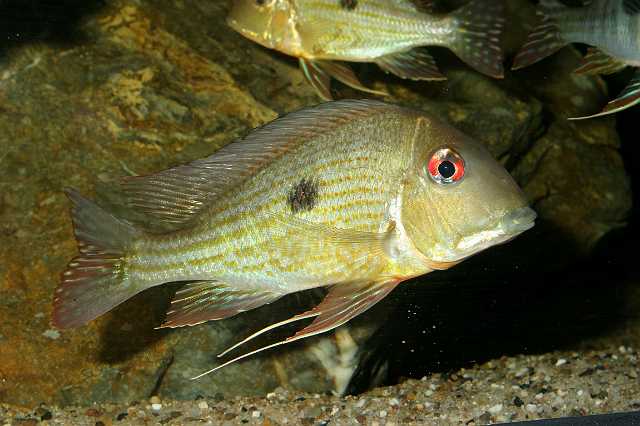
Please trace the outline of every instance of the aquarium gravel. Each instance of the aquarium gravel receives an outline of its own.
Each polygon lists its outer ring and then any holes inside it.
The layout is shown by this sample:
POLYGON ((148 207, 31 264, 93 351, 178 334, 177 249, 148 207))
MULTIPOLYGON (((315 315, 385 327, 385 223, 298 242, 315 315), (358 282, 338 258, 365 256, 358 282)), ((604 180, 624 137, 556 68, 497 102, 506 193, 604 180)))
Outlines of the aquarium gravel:
POLYGON ((36 410, 0 405, 0 425, 59 424, 89 425, 93 426, 141 424, 165 425, 240 424, 268 425, 289 424, 293 425, 362 424, 371 425, 418 424, 437 425, 456 424, 475 425, 534 419, 636 410, 640 408, 640 383, 637 372, 638 352, 633 348, 621 346, 586 352, 558 352, 541 355, 505 357, 446 374, 438 373, 416 380, 407 380, 396 386, 379 388, 360 395, 343 397, 315 394, 303 394, 278 387, 264 398, 237 398, 224 399, 221 395, 202 397, 194 401, 162 400, 156 396, 127 404, 101 404, 88 407, 71 407, 61 408, 42 405, 36 410))

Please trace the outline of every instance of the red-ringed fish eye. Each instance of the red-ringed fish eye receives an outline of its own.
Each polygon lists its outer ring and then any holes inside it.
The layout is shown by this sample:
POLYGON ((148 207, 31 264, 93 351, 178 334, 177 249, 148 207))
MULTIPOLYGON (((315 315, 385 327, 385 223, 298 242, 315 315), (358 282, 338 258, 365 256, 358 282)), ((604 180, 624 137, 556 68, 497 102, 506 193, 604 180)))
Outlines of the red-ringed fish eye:
POLYGON ((464 177, 465 171, 465 164, 463 159, 458 153, 451 149, 447 148, 440 148, 433 153, 428 162, 427 171, 433 181, 439 184, 451 184, 459 181, 464 177))

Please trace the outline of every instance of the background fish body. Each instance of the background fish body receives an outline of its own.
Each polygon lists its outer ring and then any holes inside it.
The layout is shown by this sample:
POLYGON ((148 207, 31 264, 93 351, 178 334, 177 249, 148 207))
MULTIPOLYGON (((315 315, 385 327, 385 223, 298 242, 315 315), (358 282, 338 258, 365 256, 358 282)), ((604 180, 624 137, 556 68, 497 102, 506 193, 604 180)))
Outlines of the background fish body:
MULTIPOLYGON (((555 0, 542 0, 539 15, 541 19, 539 25, 533 30, 525 44, 514 60, 513 69, 520 69, 535 63, 554 53, 566 45, 575 42, 592 45, 576 73, 595 74, 608 74, 616 72, 627 66, 640 67, 640 0, 594 0, 585 7, 570 8, 555 0)), ((608 103, 600 113, 571 119, 586 119, 615 113, 640 103, 640 72, 636 72, 629 84, 616 99, 608 103)))
MULTIPOLYGON (((445 269, 484 249, 509 240, 532 226, 535 216, 513 179, 483 146, 427 114, 375 101, 343 101, 324 104, 292 113, 252 132, 247 138, 229 144, 211 156, 152 175, 124 179, 122 186, 131 208, 147 212, 148 221, 160 221, 170 229, 161 234, 143 230, 114 217, 74 191, 67 192, 74 205, 73 220, 81 254, 70 262, 54 298, 54 324, 61 328, 82 325, 149 287, 173 281, 189 281, 176 295, 163 327, 177 327, 226 318, 271 302, 287 294, 323 285, 331 288, 323 301, 310 311, 293 317, 284 323, 312 317, 316 320, 286 341, 308 337, 338 327, 384 298, 400 282, 436 269, 445 269)), ((269 326, 248 339, 277 326, 281 323, 269 326)))
POLYGON ((226 21, 231 27, 248 38, 264 46, 298 58, 306 77, 323 99, 330 99, 329 81, 331 77, 359 90, 373 92, 361 84, 348 67, 329 61, 366 62, 376 63, 384 70, 400 77, 416 80, 441 80, 445 78, 439 71, 432 57, 420 46, 444 46, 455 52, 461 59, 480 72, 496 78, 502 78, 502 55, 499 43, 503 22, 501 1, 473 0, 461 8, 446 15, 435 15, 427 13, 410 0, 237 0, 226 21))
POLYGON ((562 38, 569 42, 579 42, 598 47, 606 53, 627 64, 635 66, 640 65, 640 14, 640 10, 635 11, 624 4, 626 0, 596 0, 588 6, 580 8, 549 9, 553 19, 558 25, 562 38))
POLYGON ((369 0, 298 0, 298 27, 305 57, 309 59, 323 59, 359 62, 370 62, 375 58, 420 46, 431 45, 445 45, 453 37, 456 28, 452 19, 444 16, 429 15, 418 10, 411 2, 400 0, 391 1, 369 0))

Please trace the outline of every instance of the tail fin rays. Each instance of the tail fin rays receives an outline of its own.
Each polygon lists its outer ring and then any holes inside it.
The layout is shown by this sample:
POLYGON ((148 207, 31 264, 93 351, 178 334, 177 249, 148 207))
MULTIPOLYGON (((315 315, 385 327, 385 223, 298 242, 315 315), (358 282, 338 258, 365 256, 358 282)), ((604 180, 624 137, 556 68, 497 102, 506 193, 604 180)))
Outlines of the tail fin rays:
POLYGON ((541 2, 541 9, 537 13, 541 21, 529 35, 526 42, 516 56, 511 70, 517 70, 533 64, 555 53, 569 43, 562 38, 558 25, 554 19, 555 13, 566 9, 566 7, 554 0, 546 0, 541 2))
POLYGON ((139 233, 132 225, 116 218, 82 196, 74 190, 69 189, 65 191, 73 205, 72 214, 75 234, 81 254, 72 260, 61 277, 61 282, 55 292, 52 324, 61 329, 80 326, 105 313, 142 290, 134 287, 128 280, 123 259, 125 249, 139 233))
POLYGON ((453 40, 450 47, 457 56, 476 70, 486 75, 496 78, 504 78, 503 63, 503 53, 500 45, 504 24, 504 7, 501 1, 492 1, 474 0, 454 12, 451 15, 457 23, 457 30, 452 34, 453 40))

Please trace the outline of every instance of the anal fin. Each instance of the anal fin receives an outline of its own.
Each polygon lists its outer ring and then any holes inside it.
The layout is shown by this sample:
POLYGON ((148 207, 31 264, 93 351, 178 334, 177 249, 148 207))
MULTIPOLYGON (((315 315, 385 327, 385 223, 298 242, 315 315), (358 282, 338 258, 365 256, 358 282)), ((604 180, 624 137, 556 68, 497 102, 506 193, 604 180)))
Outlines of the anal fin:
POLYGON ((362 84, 349 66, 333 61, 318 60, 313 63, 331 77, 352 88, 364 92, 382 96, 388 96, 387 92, 375 90, 367 87, 362 84))
POLYGON ((388 295, 399 283, 399 279, 386 279, 373 282, 367 282, 359 281, 334 285, 321 303, 311 310, 294 316, 284 321, 269 326, 257 332, 223 352, 219 356, 223 355, 266 332, 290 323, 309 318, 315 318, 313 322, 292 336, 286 339, 239 356, 193 378, 196 379, 225 367, 240 360, 269 349, 291 342, 323 333, 334 329, 344 324, 353 318, 364 312, 388 295))
POLYGON ((224 319, 245 311, 257 308, 266 304, 273 302, 283 296, 284 294, 267 291, 243 290, 235 289, 223 283, 216 281, 198 281, 187 284, 177 292, 169 310, 165 321, 159 328, 171 328, 196 325, 207 321, 224 319))
POLYGON ((587 52, 580 65, 574 72, 580 74, 587 74, 591 75, 600 74, 611 74, 619 71, 626 67, 626 64, 608 55, 598 48, 590 47, 587 52))
POLYGON ((638 70, 630 82, 616 99, 613 100, 608 103, 601 112, 588 116, 568 118, 570 120, 580 120, 604 116, 616 113, 627 109, 640 103, 640 70, 638 70))
POLYGON ((432 56, 423 48, 416 48, 408 51, 385 55, 376 59, 376 64, 386 72, 391 73, 403 79, 435 81, 438 80, 446 80, 446 78, 439 70, 432 56))

